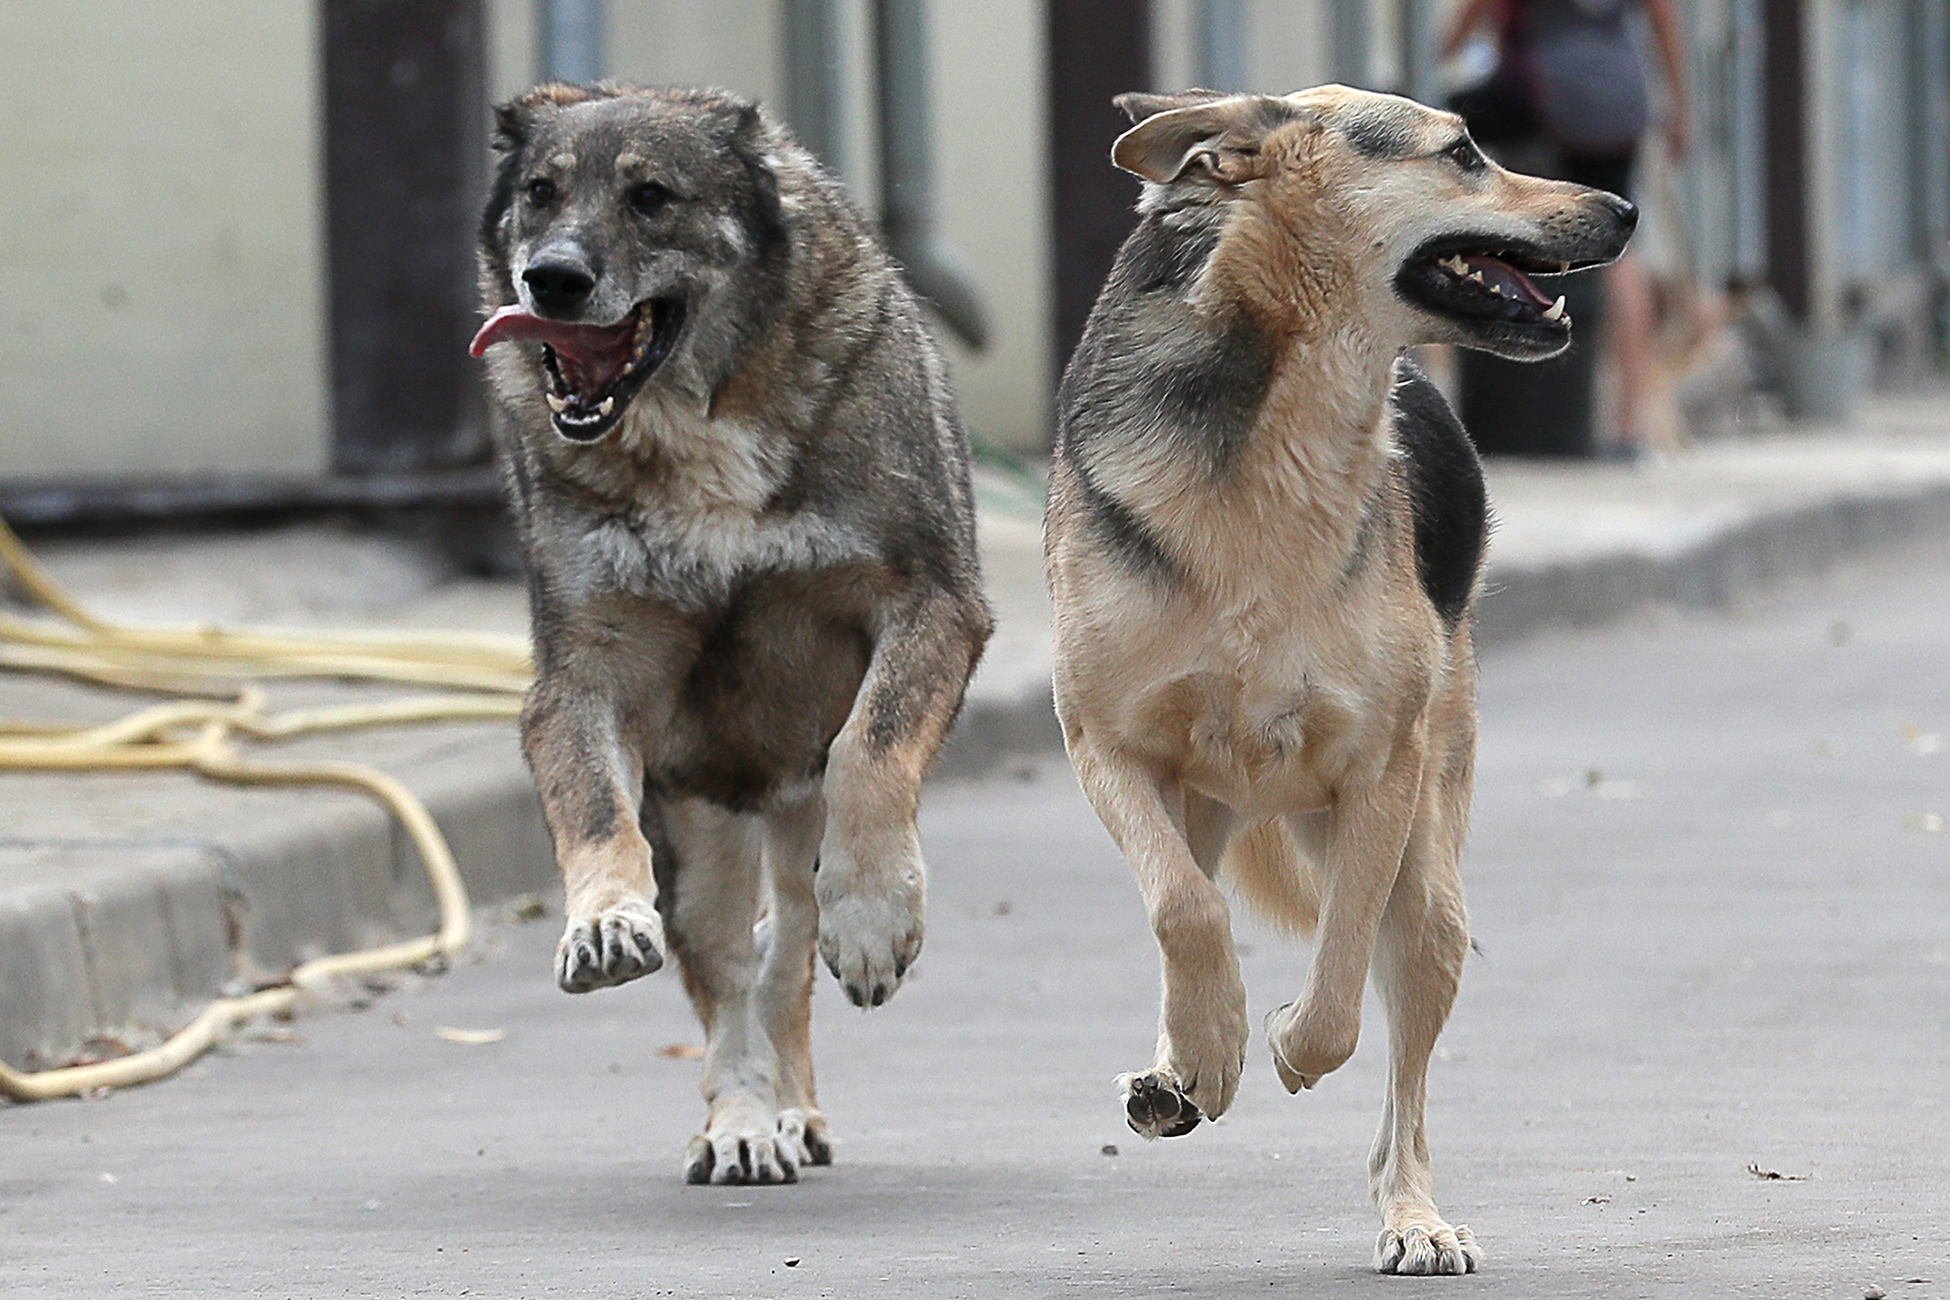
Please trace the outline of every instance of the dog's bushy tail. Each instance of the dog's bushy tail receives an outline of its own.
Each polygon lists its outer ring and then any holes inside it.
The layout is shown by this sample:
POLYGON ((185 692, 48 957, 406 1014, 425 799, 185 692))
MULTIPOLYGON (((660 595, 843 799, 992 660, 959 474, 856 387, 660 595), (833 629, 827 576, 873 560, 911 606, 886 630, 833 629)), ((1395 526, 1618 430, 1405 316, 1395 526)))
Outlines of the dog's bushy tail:
POLYGON ((1317 924, 1320 901, 1309 856, 1297 841, 1285 818, 1277 818, 1253 825, 1232 837, 1220 864, 1220 878, 1228 882, 1253 912, 1276 927, 1303 937, 1311 937, 1317 924))

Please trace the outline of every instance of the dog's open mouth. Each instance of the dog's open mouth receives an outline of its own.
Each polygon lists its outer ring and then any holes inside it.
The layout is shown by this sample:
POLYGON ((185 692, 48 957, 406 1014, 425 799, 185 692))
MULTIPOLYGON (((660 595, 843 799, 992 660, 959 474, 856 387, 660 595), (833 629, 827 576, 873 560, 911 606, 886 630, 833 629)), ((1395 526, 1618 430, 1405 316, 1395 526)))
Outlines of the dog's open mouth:
POLYGON ((682 299, 658 298, 639 303, 622 322, 607 326, 580 324, 537 316, 516 305, 506 306, 494 313, 475 336, 469 351, 478 358, 491 345, 508 341, 541 343, 543 363, 550 387, 545 395, 556 431, 576 442, 594 441, 614 426, 639 388, 670 355, 682 333, 686 312, 682 299))
POLYGON ((1597 263, 1550 260, 1526 251, 1451 240, 1422 250, 1408 260, 1397 275, 1397 287, 1407 299, 1467 326, 1490 330, 1502 336, 1521 336, 1538 347, 1556 350, 1568 337, 1572 323, 1563 297, 1546 293, 1533 282, 1531 275, 1569 273, 1597 263))

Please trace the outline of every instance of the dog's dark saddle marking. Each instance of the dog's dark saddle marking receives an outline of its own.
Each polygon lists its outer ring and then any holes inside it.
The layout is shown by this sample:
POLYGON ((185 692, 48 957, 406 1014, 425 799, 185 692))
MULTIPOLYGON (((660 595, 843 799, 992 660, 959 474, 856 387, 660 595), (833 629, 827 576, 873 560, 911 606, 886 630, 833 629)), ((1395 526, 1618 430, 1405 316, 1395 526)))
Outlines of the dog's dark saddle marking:
POLYGON ((1395 442, 1404 454, 1412 508, 1417 569, 1424 591, 1447 626, 1453 631, 1468 610, 1485 549, 1488 529, 1488 502, 1480 461, 1465 431, 1439 390, 1421 369, 1404 358, 1400 377, 1391 394, 1395 442))
POLYGON ((1059 392, 1059 448, 1086 464, 1093 446, 1128 441, 1134 437, 1158 438, 1217 478, 1227 472, 1254 425, 1272 378, 1273 356, 1269 342, 1242 312, 1208 323, 1188 324, 1182 300, 1217 245, 1221 224, 1199 212, 1149 213, 1120 251, 1104 291, 1092 313, 1059 392), (1133 430, 1131 412, 1151 415, 1150 429, 1133 430), (1161 310, 1160 299, 1180 299, 1161 310))
POLYGON ((1143 294, 1184 288, 1206 265, 1216 248, 1224 227, 1222 212, 1192 211, 1148 215, 1134 231, 1119 255, 1126 283, 1143 294))
POLYGON ((1133 575, 1175 584, 1183 578, 1179 566, 1156 536, 1135 513, 1092 480, 1086 468, 1080 464, 1075 469, 1078 493, 1085 517, 1111 555, 1133 575))

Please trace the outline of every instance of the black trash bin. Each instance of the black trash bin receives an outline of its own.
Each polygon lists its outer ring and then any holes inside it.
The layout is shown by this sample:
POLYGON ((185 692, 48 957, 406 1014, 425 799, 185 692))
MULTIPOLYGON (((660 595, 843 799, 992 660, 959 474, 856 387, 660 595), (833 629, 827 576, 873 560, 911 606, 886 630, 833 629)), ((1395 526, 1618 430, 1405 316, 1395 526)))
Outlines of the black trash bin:
POLYGON ((1602 272, 1588 272, 1566 277, 1539 278, 1540 290, 1562 294, 1573 323, 1573 343, 1564 353, 1541 362, 1515 362, 1475 350, 1461 349, 1458 358, 1458 403, 1460 417, 1479 452, 1532 457, 1588 458, 1597 455, 1596 367, 1604 310, 1602 272))

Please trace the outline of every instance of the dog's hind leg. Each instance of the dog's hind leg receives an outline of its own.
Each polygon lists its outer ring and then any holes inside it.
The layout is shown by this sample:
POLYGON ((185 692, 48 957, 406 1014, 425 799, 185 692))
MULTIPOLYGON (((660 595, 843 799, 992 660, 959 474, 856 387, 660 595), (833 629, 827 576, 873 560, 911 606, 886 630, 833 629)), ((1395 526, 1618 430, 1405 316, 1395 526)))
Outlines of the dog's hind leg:
POLYGON ((565 885, 566 926, 557 951, 556 974, 559 987, 574 994, 619 984, 659 970, 664 961, 664 940, 650 847, 639 825, 642 774, 640 758, 621 739, 615 703, 573 678, 542 676, 530 692, 521 717, 522 738, 565 885))
POLYGON ((923 592, 879 630, 873 654, 852 710, 830 749, 825 785, 829 831, 816 881, 821 955, 855 1006, 879 1006, 894 993, 922 947, 926 878, 915 819, 923 780, 961 704, 963 692, 988 634, 989 616, 981 604, 938 590, 923 592))
POLYGON ((1370 1185, 1384 1225, 1376 1246, 1375 1265, 1381 1273, 1453 1275, 1477 1270, 1481 1255, 1467 1227, 1447 1225, 1434 1205, 1425 1127, 1426 1075, 1435 1042, 1453 1004, 1469 940, 1458 862, 1467 814, 1471 739, 1455 751, 1456 758, 1425 787, 1402 868, 1382 917, 1374 955, 1375 982, 1387 1013, 1390 1033, 1389 1081, 1381 1125, 1370 1156, 1370 1185))
POLYGON ((673 846, 676 868, 669 908, 670 935, 692 1003, 707 1035, 700 1088, 710 1109, 705 1131, 688 1144, 684 1177, 691 1183, 773 1183, 797 1181, 798 1141, 782 1141, 778 1121, 779 1058, 758 1012, 756 994, 760 965, 755 935, 761 870, 761 824, 755 816, 733 813, 697 799, 668 802, 662 810, 665 830, 673 846))
POLYGON ((1303 997, 1268 1014, 1265 1028, 1278 1076, 1291 1093, 1312 1086, 1351 1057, 1358 1041, 1362 1000, 1380 921, 1401 866, 1414 819, 1422 778, 1423 744, 1420 731, 1399 743, 1377 781, 1341 791, 1329 813, 1326 842, 1317 869, 1320 903, 1313 958, 1303 997))
POLYGON ((1160 953, 1162 984, 1157 1052, 1151 1069, 1118 1077, 1129 1126, 1148 1139, 1188 1133, 1204 1117, 1217 1117, 1230 1108, 1237 1087, 1249 1031, 1245 991, 1234 946, 1227 900, 1212 879, 1230 831, 1231 815, 1223 806, 1162 781, 1128 756, 1106 752, 1078 734, 1070 735, 1070 754, 1082 787, 1129 864, 1143 898, 1160 953))
POLYGON ((757 997, 760 1021, 771 1041, 779 1063, 778 1095, 780 1140, 796 1145, 801 1164, 830 1164, 833 1153, 825 1119, 818 1108, 810 1040, 810 1005, 819 920, 813 887, 825 817, 824 798, 815 791, 797 805, 765 816, 764 861, 772 899, 768 914, 759 922, 760 971, 757 997))

